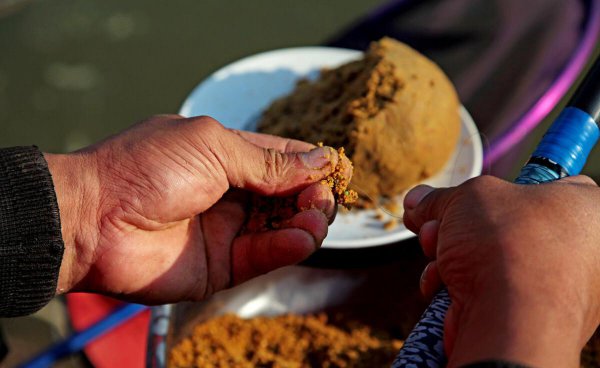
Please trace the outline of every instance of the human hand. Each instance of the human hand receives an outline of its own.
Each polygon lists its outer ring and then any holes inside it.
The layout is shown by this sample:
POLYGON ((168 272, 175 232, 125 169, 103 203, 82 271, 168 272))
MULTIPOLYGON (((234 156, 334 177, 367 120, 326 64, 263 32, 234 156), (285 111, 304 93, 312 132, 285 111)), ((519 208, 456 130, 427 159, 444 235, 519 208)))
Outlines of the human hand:
POLYGON ((407 227, 417 233, 425 254, 433 260, 423 272, 421 287, 424 294, 432 296, 444 282, 453 301, 445 319, 444 340, 450 366, 457 366, 482 360, 497 359, 512 361, 536 367, 556 367, 579 366, 580 351, 600 322, 600 190, 592 180, 581 175, 546 184, 529 186, 513 184, 491 177, 478 177, 454 188, 436 189, 420 185, 406 195, 404 220, 407 227))
POLYGON ((333 219, 336 207, 332 192, 319 181, 330 173, 338 161, 337 151, 326 148, 317 148, 307 143, 254 133, 229 130, 210 117, 184 119, 179 116, 157 116, 107 140, 78 152, 65 155, 45 155, 55 184, 60 210, 65 250, 59 278, 59 291, 94 291, 138 302, 161 303, 185 300, 200 300, 218 291, 274 269, 301 261, 319 247, 327 233, 327 226, 333 219), (297 196, 295 214, 282 224, 280 229, 239 235, 251 209, 250 193, 266 196, 297 196))

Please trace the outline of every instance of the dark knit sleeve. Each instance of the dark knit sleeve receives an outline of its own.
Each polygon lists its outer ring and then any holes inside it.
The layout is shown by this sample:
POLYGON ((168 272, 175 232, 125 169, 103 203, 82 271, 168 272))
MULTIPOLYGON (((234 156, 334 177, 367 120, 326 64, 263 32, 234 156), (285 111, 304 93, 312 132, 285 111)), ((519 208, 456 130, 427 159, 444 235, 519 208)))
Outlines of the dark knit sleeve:
POLYGON ((0 150, 0 317, 11 317, 29 314, 39 310, 54 296, 64 248, 57 201, 51 176, 46 161, 37 147, 13 147, 0 150))

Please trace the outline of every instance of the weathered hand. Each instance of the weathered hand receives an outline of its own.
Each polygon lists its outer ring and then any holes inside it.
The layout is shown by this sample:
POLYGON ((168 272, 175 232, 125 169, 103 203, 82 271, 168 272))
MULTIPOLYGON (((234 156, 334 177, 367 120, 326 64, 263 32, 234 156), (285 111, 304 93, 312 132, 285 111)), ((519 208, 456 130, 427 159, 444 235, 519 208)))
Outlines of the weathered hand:
POLYGON ((491 177, 480 177, 454 188, 436 189, 421 185, 406 195, 404 220, 409 229, 418 234, 425 254, 433 260, 424 271, 421 286, 425 295, 433 295, 443 282, 448 288, 452 301, 445 323, 445 343, 451 367, 486 359, 501 359, 519 362, 536 367, 557 367, 578 366, 580 350, 600 322, 600 190, 590 178, 579 176, 537 186, 516 185, 491 177))
POLYGON ((66 248, 59 279, 59 291, 77 290, 98 292, 140 302, 161 303, 184 300, 200 300, 218 291, 279 267, 300 262, 319 247, 327 233, 327 226, 335 214, 335 203, 331 191, 319 181, 331 172, 338 159, 337 151, 318 147, 302 142, 253 133, 230 130, 208 117, 185 119, 179 116, 157 116, 88 149, 65 155, 46 155, 56 188, 66 248), (239 235, 251 209, 250 193, 266 196, 297 196, 298 212, 279 229, 239 235))

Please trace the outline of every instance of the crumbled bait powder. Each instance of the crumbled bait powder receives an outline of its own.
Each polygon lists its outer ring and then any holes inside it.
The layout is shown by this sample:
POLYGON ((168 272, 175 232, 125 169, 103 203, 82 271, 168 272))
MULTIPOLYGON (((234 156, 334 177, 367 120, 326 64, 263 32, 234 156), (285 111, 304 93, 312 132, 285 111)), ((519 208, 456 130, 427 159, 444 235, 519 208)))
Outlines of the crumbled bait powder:
POLYGON ((211 319, 206 322, 196 325, 191 335, 178 343, 169 353, 169 367, 236 367, 240 368, 261 367, 279 368, 346 367, 389 367, 403 344, 402 340, 394 339, 384 331, 376 331, 361 322, 350 320, 334 321, 335 317, 324 313, 313 315, 298 315, 290 314, 274 317, 259 317, 244 319, 232 314, 225 315, 211 319))
MULTIPOLYGON (((333 193, 337 203, 349 209, 349 205, 357 201, 358 195, 356 191, 348 188, 350 182, 349 179, 344 176, 344 172, 348 169, 347 164, 351 162, 343 159, 346 158, 344 147, 337 148, 339 158, 336 166, 331 174, 321 181, 321 182, 329 187, 333 193)), ((323 142, 318 142, 318 147, 323 147, 323 142)))

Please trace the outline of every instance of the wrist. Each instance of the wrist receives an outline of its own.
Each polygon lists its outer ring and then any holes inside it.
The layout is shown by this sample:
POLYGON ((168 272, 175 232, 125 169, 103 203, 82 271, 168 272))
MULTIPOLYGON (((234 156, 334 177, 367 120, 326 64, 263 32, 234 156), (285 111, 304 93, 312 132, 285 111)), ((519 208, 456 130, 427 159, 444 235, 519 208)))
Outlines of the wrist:
POLYGON ((60 214, 62 236, 65 247, 58 278, 57 293, 63 293, 73 290, 83 279, 92 263, 92 249, 95 242, 93 229, 95 214, 94 210, 98 206, 93 202, 98 199, 97 192, 98 182, 95 172, 95 163, 92 155, 84 153, 60 154, 52 154, 44 153, 52 177, 60 214))
POLYGON ((479 361, 492 360, 510 361, 533 367, 578 367, 582 347, 586 340, 582 337, 585 329, 583 316, 565 305, 565 300, 551 300, 544 295, 520 294, 514 291, 504 304, 499 303, 502 299, 492 293, 478 298, 462 311, 458 324, 459 328, 450 358, 449 367, 461 366, 479 361))

